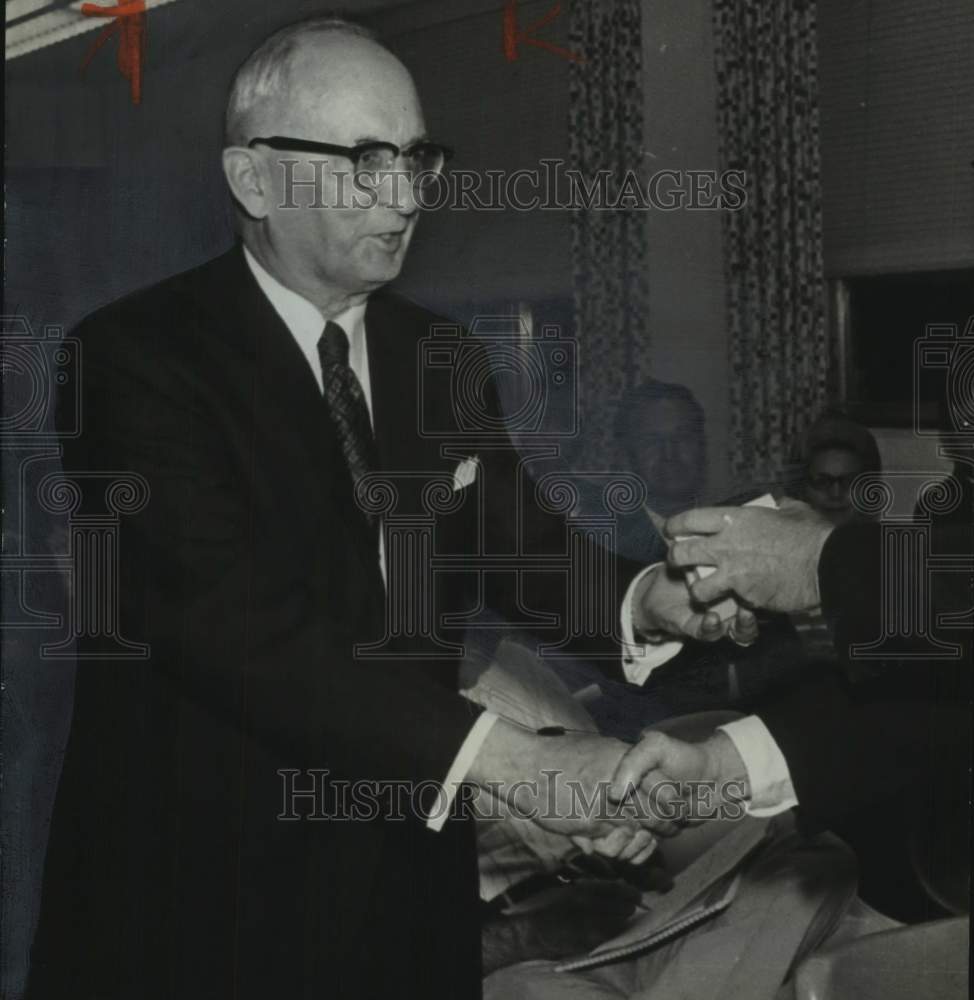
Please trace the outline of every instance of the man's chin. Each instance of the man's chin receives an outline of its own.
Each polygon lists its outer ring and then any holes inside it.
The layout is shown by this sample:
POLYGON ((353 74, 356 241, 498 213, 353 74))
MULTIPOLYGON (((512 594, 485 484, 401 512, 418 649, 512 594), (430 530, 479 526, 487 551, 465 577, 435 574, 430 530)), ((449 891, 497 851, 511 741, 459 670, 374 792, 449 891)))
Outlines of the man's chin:
POLYGON ((370 293, 388 284, 398 277, 402 267, 395 267, 383 268, 371 267, 358 273, 353 281, 349 283, 349 288, 353 286, 357 293, 366 292, 370 293))
POLYGON ((389 255, 384 259, 370 259, 361 272, 362 283, 374 288, 379 287, 392 281, 398 277, 402 269, 405 253, 400 253, 394 256, 389 255))

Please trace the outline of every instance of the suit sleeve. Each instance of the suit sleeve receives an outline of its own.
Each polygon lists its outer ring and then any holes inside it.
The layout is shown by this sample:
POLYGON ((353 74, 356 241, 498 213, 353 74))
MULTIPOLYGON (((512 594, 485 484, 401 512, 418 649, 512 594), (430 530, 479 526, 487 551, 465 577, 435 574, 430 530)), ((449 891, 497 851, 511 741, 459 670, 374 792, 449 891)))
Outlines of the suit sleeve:
MULTIPOLYGON (((820 560, 819 573, 823 611, 832 628, 841 668, 823 670, 761 708, 759 714, 785 757, 803 815, 816 825, 909 787, 924 788, 932 770, 966 769, 970 751, 970 629, 932 627, 937 638, 960 645, 960 658, 946 661, 906 658, 904 646, 889 645, 885 659, 859 660, 853 646, 872 642, 883 634, 883 560, 879 525, 852 525, 837 529, 827 541, 820 560)), ((934 574, 931 606, 938 612, 969 608, 970 578, 961 574, 934 574)), ((970 547, 961 536, 957 543, 970 547)))
POLYGON ((302 766, 321 766, 351 777, 442 781, 480 712, 473 705, 404 663, 356 663, 351 656, 349 631, 335 611, 309 599, 309 593, 262 572, 262 559, 274 540, 260 537, 255 526, 253 484, 227 475, 226 441, 200 402, 200 392, 187 389, 185 375, 167 369, 163 352, 105 349, 96 337, 85 340, 83 435, 65 449, 65 474, 122 471, 143 476, 151 495, 143 511, 121 518, 122 624, 128 636, 151 644, 149 668, 186 698, 198 703, 251 738, 267 743, 302 766))

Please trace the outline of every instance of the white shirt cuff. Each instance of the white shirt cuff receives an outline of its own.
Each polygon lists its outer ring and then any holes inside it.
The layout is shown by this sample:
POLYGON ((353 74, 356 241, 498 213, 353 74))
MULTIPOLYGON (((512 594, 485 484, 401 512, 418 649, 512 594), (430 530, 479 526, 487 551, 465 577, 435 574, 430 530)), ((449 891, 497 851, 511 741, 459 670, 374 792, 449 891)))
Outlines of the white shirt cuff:
POLYGON ((426 825, 430 830, 439 831, 443 826, 450 813, 458 788, 464 781, 468 772, 498 716, 491 712, 485 711, 477 719, 464 740, 444 780, 432 809, 428 815, 426 825))
POLYGON ((632 612, 636 589, 641 581, 650 573, 656 570, 663 563, 656 563, 641 571, 629 585, 622 603, 621 612, 621 632, 623 639, 623 669, 626 679, 631 683, 641 686, 646 682, 653 670, 670 660, 682 650, 683 642, 679 640, 667 640, 660 643, 652 643, 642 644, 635 641, 632 612))
POLYGON ((758 817, 773 816, 796 806, 798 802, 786 760, 767 727, 757 716, 750 716, 717 727, 729 737, 743 760, 751 790, 751 796, 747 810, 749 814, 758 817))

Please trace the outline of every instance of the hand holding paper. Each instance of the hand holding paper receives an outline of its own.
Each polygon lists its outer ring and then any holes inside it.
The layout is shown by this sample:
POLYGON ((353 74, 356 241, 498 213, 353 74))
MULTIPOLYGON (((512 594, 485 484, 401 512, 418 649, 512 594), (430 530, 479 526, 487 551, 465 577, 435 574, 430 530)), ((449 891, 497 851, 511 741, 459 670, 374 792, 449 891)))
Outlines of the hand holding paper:
POLYGON ((729 634, 736 642, 748 644, 756 639, 758 630, 756 618, 749 610, 738 606, 732 599, 728 603, 732 606, 729 615, 723 615, 725 609, 707 606, 695 600, 690 590, 684 572, 660 565, 648 576, 634 603, 635 623, 641 634, 663 633, 667 636, 684 637, 709 642, 718 640, 729 634))
MULTIPOLYGON (((705 602, 691 589, 693 584, 715 572, 715 566, 693 565, 679 569, 672 566, 667 570, 659 569, 648 575, 635 603, 636 626, 644 635, 659 632, 674 636, 712 642, 727 636, 739 645, 748 646, 758 638, 758 623, 751 611, 741 606, 733 596, 724 592, 705 602)), ((667 521, 646 506, 646 513, 660 534, 665 534, 667 521)), ((745 506, 773 507, 777 504, 771 494, 765 494, 745 506)))
POLYGON ((787 501, 775 510, 750 507, 704 508, 687 511, 666 521, 665 534, 671 541, 668 559, 671 566, 683 569, 701 566, 714 567, 714 572, 690 583, 690 592, 696 600, 706 603, 731 594, 751 606, 781 612, 797 612, 811 610, 820 604, 818 589, 818 564, 822 549, 833 526, 803 502, 787 501))

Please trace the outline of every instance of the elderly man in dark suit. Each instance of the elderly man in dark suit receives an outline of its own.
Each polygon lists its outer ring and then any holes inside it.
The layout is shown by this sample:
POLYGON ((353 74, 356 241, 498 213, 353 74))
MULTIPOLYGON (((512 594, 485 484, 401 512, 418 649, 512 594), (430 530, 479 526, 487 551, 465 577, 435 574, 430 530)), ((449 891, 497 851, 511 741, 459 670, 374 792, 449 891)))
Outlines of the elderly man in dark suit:
MULTIPOLYGON (((359 29, 341 21, 319 20, 282 30, 262 45, 237 72, 228 107, 224 172, 234 200, 242 243, 222 257, 113 304, 83 321, 83 434, 65 448, 66 473, 125 471, 143 476, 151 497, 120 529, 121 633, 151 649, 147 661, 80 661, 73 723, 54 817, 28 995, 34 998, 164 998, 478 996, 480 975, 476 872, 471 823, 444 808, 467 781, 511 800, 515 781, 557 770, 590 792, 622 759, 624 743, 583 734, 538 734, 482 711, 456 693, 455 659, 431 656, 426 634, 396 639, 385 612, 404 555, 384 533, 375 475, 388 477, 407 506, 429 498, 416 481, 459 492, 436 523, 436 550, 455 554, 544 550, 548 538, 565 547, 565 522, 539 506, 511 448, 465 441, 457 458, 453 400, 444 392, 419 393, 417 349, 437 317, 379 289, 399 273, 417 221, 416 183, 440 170, 446 152, 428 139, 413 82, 399 61, 359 29), (404 810, 375 792, 382 783, 417 790, 404 810), (348 785, 378 799, 348 822, 348 785)), ((612 856, 638 862, 672 826, 651 818, 559 817, 572 811, 564 787, 553 785, 551 809, 537 821, 612 856)), ((417 585, 395 597, 429 602, 435 611, 475 609, 484 597, 460 562, 441 600, 417 585)), ((544 611, 550 596, 546 581, 523 580, 520 592, 498 602, 544 611)), ((620 598, 639 568, 620 563, 604 586, 620 598)), ((643 591, 638 583, 626 598, 644 615, 643 591)))

